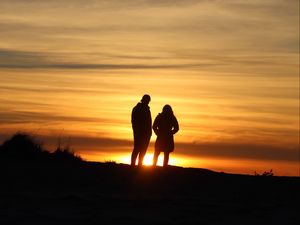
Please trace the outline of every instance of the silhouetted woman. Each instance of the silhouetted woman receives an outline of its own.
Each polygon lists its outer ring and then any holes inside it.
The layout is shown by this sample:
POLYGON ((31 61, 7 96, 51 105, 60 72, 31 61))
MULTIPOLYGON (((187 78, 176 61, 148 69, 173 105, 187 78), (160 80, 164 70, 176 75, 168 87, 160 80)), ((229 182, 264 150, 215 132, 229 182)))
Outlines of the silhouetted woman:
POLYGON ((153 124, 153 129, 157 137, 155 144, 155 151, 153 161, 153 165, 156 165, 157 163, 160 152, 164 152, 164 159, 163 166, 167 166, 168 165, 169 157, 170 152, 174 152, 174 140, 173 135, 178 132, 179 128, 178 122, 176 118, 173 113, 173 111, 170 105, 164 105, 162 113, 158 114, 153 124))

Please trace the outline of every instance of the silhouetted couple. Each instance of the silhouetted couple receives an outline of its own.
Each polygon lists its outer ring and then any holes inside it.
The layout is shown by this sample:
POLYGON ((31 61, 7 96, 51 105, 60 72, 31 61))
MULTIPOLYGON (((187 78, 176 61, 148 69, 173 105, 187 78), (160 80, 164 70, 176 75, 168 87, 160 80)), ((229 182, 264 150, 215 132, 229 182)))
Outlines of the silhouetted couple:
MULTIPOLYGON (((141 166, 149 144, 152 133, 152 121, 150 109, 149 104, 151 100, 150 95, 144 95, 140 102, 133 108, 131 118, 132 125, 134 137, 134 147, 131 158, 131 166, 136 165, 136 161, 138 156, 138 165, 141 166)), ((157 165, 158 158, 160 153, 164 151, 164 161, 163 165, 166 166, 168 165, 169 157, 170 152, 174 152, 174 140, 173 135, 178 132, 179 128, 178 122, 176 118, 173 113, 172 109, 170 105, 164 105, 162 112, 157 115, 153 124, 153 129, 157 137, 155 144, 155 150, 153 160, 153 165, 157 165)))

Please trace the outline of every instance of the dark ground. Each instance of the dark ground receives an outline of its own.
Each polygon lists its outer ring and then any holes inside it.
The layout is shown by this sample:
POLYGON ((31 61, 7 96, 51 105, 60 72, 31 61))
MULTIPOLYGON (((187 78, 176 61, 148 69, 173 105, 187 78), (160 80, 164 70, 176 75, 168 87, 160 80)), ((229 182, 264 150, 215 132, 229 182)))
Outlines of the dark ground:
POLYGON ((300 224, 300 200, 299 195, 300 177, 274 177, 234 175, 219 173, 203 169, 194 169, 174 167, 166 168, 131 168, 127 165, 108 163, 93 163, 85 162, 63 163, 45 163, 0 160, 0 224, 6 225, 15 224, 41 225, 54 224, 131 224, 203 224, 246 225, 250 224, 261 225, 277 224, 279 225, 300 224))

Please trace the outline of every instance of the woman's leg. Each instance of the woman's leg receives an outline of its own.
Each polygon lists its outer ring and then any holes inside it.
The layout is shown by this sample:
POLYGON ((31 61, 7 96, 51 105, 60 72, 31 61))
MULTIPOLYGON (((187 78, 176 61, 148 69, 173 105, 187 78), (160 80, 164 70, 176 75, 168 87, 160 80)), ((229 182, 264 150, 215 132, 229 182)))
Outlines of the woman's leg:
POLYGON ((158 159, 160 152, 159 151, 155 151, 154 153, 153 160, 153 166, 156 166, 157 164, 158 159))
POLYGON ((163 165, 165 168, 168 164, 169 158, 169 152, 164 152, 164 160, 163 165))

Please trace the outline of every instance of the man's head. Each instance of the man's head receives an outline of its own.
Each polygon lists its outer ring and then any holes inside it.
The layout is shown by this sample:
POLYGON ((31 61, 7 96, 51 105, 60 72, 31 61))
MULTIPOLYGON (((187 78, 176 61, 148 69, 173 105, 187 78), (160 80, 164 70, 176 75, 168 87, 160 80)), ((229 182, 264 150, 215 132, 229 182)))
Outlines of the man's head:
POLYGON ((151 99, 150 95, 146 94, 142 97, 141 101, 143 104, 147 104, 148 105, 151 100, 151 99))

